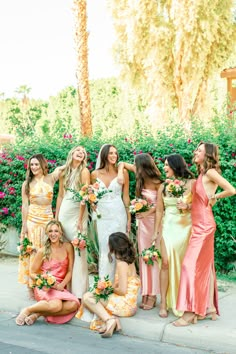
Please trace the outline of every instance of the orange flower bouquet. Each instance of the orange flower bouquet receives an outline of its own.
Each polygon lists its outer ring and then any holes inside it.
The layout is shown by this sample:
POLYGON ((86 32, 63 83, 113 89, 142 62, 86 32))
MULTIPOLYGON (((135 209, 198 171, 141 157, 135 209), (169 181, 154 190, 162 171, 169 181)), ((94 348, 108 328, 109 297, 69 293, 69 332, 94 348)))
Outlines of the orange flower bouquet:
POLYGON ((35 279, 35 283, 34 287, 36 287, 45 291, 47 291, 52 288, 55 284, 56 283, 56 279, 53 275, 48 272, 41 274, 37 274, 36 278, 35 279))
POLYGON ((108 299, 109 295, 113 293, 114 290, 112 286, 112 282, 109 280, 109 276, 108 275, 103 278, 105 279, 100 279, 99 276, 94 276, 94 282, 93 286, 88 290, 93 293, 97 303, 100 299, 102 299, 106 301, 108 299))
POLYGON ((145 263, 148 265, 154 265, 154 262, 157 261, 159 260, 157 259, 161 259, 161 254, 159 250, 160 249, 155 248, 155 245, 152 245, 150 248, 146 249, 144 249, 140 255, 145 263))
MULTIPOLYGON (((94 184, 87 185, 83 185, 79 191, 76 191, 72 189, 68 189, 75 195, 73 195, 73 199, 77 202, 81 202, 81 204, 91 206, 93 207, 97 205, 98 202, 103 196, 112 191, 100 186, 99 182, 95 182, 94 184)), ((102 218, 100 212, 96 209, 95 211, 97 215, 98 218, 102 218)))
POLYGON ((35 251, 35 248, 34 248, 32 243, 26 236, 22 241, 17 244, 17 251, 18 251, 20 255, 20 259, 22 260, 26 257, 29 257, 31 253, 35 251))
POLYGON ((129 210, 131 214, 134 214, 147 211, 153 206, 147 199, 141 198, 136 198, 131 201, 131 206, 130 204, 129 210))
POLYGON ((74 237, 74 238, 71 242, 75 249, 78 250, 79 257, 81 255, 80 252, 80 251, 86 249, 84 248, 88 248, 88 252, 89 250, 89 242, 87 237, 79 232, 78 233, 76 237, 74 237))

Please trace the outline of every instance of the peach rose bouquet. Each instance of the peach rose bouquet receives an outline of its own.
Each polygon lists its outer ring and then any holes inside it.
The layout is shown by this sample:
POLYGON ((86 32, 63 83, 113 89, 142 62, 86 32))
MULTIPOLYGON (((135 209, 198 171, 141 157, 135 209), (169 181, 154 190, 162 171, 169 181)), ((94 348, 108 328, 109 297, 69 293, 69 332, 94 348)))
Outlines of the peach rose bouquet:
POLYGON ((100 279, 99 276, 94 276, 94 282, 93 286, 88 290, 93 293, 97 303, 100 299, 103 299, 105 301, 108 299, 109 295, 113 293, 114 290, 112 286, 112 282, 109 280, 109 276, 108 275, 103 278, 105 279, 100 279))
POLYGON ((74 238, 71 242, 75 249, 76 250, 77 250, 80 257, 80 254, 81 256, 80 251, 85 249, 86 248, 87 248, 89 252, 89 242, 87 237, 79 232, 78 233, 76 237, 74 237, 74 238))
POLYGON ((131 201, 131 206, 130 204, 129 210, 131 214, 134 214, 147 211, 153 206, 147 199, 141 198, 137 198, 137 197, 131 201))
POLYGON ((166 192, 168 196, 173 197, 180 198, 178 197, 183 197, 184 191, 185 193, 186 188, 184 188, 184 187, 186 183, 185 181, 178 179, 166 179, 164 184, 165 188, 165 192, 166 192))
POLYGON ((80 202, 84 205, 91 206, 96 213, 98 218, 101 218, 101 215, 99 211, 95 208, 99 200, 102 199, 105 194, 112 192, 112 191, 105 188, 101 186, 99 182, 98 181, 93 184, 87 185, 83 185, 79 191, 76 191, 72 189, 68 189, 73 193, 73 198, 76 202, 80 202))
POLYGON ((161 254, 159 250, 160 249, 155 248, 155 245, 152 245, 150 248, 144 249, 140 255, 145 263, 148 265, 154 265, 154 262, 160 260, 161 258, 161 254))
POLYGON ((48 272, 41 274, 37 274, 36 278, 35 279, 35 283, 34 287, 36 287, 45 291, 47 291, 52 288, 55 284, 56 283, 56 279, 53 275, 48 272))
POLYGON ((35 247, 34 249, 32 242, 26 237, 24 237, 22 241, 17 244, 17 250, 19 253, 20 258, 22 261, 25 257, 29 257, 31 253, 35 251, 35 247))

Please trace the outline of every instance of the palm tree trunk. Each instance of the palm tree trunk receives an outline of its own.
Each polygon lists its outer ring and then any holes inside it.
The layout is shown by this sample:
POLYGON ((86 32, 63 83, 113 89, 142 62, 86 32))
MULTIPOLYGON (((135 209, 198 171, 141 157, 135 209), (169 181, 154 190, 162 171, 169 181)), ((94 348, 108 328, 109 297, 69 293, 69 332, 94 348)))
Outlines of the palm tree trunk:
POLYGON ((87 8, 86 0, 74 0, 75 27, 75 39, 77 55, 77 66, 76 73, 78 89, 78 93, 80 112, 80 116, 81 136, 92 136, 91 106, 90 103, 89 79, 88 68, 88 42, 87 21, 86 6, 87 8))

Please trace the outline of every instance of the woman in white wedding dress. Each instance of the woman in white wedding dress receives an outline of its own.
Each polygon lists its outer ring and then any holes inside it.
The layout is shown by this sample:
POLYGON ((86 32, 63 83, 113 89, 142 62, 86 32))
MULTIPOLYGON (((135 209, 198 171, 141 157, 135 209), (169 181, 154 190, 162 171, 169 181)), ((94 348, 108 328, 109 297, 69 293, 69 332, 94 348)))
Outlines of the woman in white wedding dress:
POLYGON ((98 182, 102 190, 108 190, 109 192, 105 194, 99 201, 97 205, 97 208, 102 217, 96 219, 99 245, 99 277, 103 277, 109 275, 110 280, 114 281, 115 263, 115 259, 108 256, 109 251, 108 240, 111 233, 118 232, 130 233, 130 219, 129 206, 130 202, 129 195, 129 176, 127 171, 125 171, 124 184, 120 185, 117 180, 118 170, 117 168, 118 156, 117 150, 114 145, 104 144, 100 150, 96 165, 96 170, 91 173, 91 182, 93 183, 98 182))
MULTIPOLYGON (((89 171, 86 167, 87 161, 87 157, 85 149, 81 146, 75 146, 68 154, 65 170, 59 181, 59 192, 57 200, 56 213, 56 219, 62 223, 65 233, 66 239, 71 242, 77 235, 79 230, 83 234, 87 234, 87 226, 88 216, 87 207, 73 200, 73 193, 69 189, 73 189, 77 190, 80 189, 81 184, 90 184, 90 175, 89 171)), ((88 277, 87 254, 87 250, 81 250, 79 255, 78 250, 74 249, 74 261, 71 284, 71 292, 80 300, 88 288, 88 277)))

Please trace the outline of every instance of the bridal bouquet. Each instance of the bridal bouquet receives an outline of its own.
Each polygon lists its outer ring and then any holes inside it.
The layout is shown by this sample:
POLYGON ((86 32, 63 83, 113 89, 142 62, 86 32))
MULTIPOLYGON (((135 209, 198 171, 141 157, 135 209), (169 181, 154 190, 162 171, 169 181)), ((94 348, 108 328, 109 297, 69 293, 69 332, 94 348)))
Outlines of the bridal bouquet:
POLYGON ((37 275, 35 279, 35 287, 39 288, 40 289, 44 289, 42 290, 48 291, 56 282, 56 278, 48 272, 45 273, 37 275))
POLYGON ((159 249, 155 248, 155 245, 152 245, 150 248, 146 249, 144 249, 140 255, 145 263, 148 265, 154 265, 154 261, 158 261, 158 259, 161 259, 161 255, 159 249))
POLYGON ((31 253, 35 251, 35 250, 31 241, 26 237, 22 240, 22 241, 17 244, 17 251, 19 252, 21 260, 25 258, 25 257, 29 257, 31 253))
POLYGON ((185 181, 177 179, 166 179, 164 184, 165 188, 166 193, 167 191, 168 196, 173 197, 178 197, 176 198, 182 197, 186 189, 184 187, 186 183, 185 181))
POLYGON ((141 198, 137 198, 137 197, 131 201, 131 206, 130 204, 129 210, 131 214, 134 214, 147 211, 154 205, 150 203, 149 203, 147 199, 141 198))
MULTIPOLYGON (((111 190, 107 190, 106 188, 100 186, 100 185, 97 181, 93 184, 87 185, 83 185, 79 191, 76 191, 72 189, 68 189, 74 194, 73 199, 77 202, 81 202, 81 204, 85 205, 96 206, 99 200, 106 194, 111 192, 111 190)), ((94 211, 96 212, 98 218, 101 218, 101 215, 98 210, 94 211)))
POLYGON ((109 280, 109 276, 108 275, 103 278, 105 279, 100 279, 99 276, 94 276, 94 282, 93 286, 88 290, 93 293, 97 303, 100 299, 102 299, 106 301, 108 299, 109 295, 113 293, 114 290, 112 286, 112 282, 109 280))
POLYGON ((83 250, 87 247, 89 251, 89 243, 87 237, 79 232, 78 232, 77 236, 75 236, 73 240, 71 242, 75 249, 78 250, 79 257, 81 255, 80 252, 82 250, 83 250))

